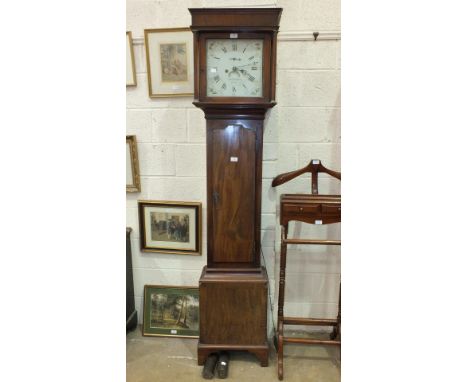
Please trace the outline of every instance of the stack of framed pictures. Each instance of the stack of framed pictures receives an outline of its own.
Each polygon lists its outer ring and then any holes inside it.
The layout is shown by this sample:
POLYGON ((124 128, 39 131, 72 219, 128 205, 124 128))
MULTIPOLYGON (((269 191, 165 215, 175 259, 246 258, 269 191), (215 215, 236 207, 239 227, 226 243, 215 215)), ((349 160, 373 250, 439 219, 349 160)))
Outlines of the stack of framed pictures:
MULTIPOLYGON (((194 73, 193 36, 190 28, 184 27, 182 28, 158 29, 144 29, 144 36, 145 41, 148 85, 149 98, 190 96, 194 94, 194 73)), ((137 86, 135 59, 132 32, 126 31, 126 87, 132 87, 137 86)))
MULTIPOLYGON (((199 202, 158 201, 138 200, 138 208, 140 243, 141 251, 167 254, 202 255, 202 238, 201 227, 202 223, 201 206, 199 202)), ((144 29, 148 83, 148 93, 150 98, 192 96, 194 92, 193 34, 189 28, 174 28, 170 29, 144 29)), ((199 338, 199 292, 198 287, 151 285, 144 285, 143 336, 163 336, 199 338)), ((141 188, 136 135, 127 135, 126 144, 127 169, 126 174, 127 192, 140 192, 141 188)), ((127 31, 127 87, 133 87, 137 85, 132 33, 127 31)))
MULTIPOLYGON (((193 202, 145 201, 138 201, 138 210, 140 230, 140 242, 142 251, 175 254, 201 255, 201 203, 193 202)), ((199 332, 198 316, 199 292, 197 287, 145 285, 144 296, 143 335, 154 336, 173 336, 198 338, 199 332)))

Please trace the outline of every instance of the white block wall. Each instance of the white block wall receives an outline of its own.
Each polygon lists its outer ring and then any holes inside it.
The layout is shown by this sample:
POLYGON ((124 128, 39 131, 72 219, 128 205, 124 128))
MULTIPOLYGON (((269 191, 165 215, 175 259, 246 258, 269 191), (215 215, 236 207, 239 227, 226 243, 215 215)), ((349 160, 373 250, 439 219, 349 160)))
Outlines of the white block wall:
MULTIPOLYGON (((150 99, 148 93, 145 54, 141 39, 144 29, 157 28, 189 27, 191 20, 188 8, 195 7, 262 6, 283 8, 278 45, 277 106, 267 113, 265 123, 263 169, 262 224, 261 228, 262 246, 271 287, 271 298, 275 305, 273 309, 275 318, 279 268, 279 228, 278 224, 279 200, 280 193, 310 193, 310 176, 303 176, 275 189, 271 187, 271 179, 278 174, 305 166, 312 159, 321 159, 325 166, 340 171, 340 39, 314 41, 307 38, 297 41, 282 39, 280 33, 300 32, 340 32, 340 0, 244 0, 238 1, 216 0, 127 0, 127 29, 133 33, 138 86, 127 90, 127 134, 137 136, 142 188, 141 193, 127 193, 127 226, 133 227, 132 246, 136 303, 140 323, 143 315, 143 288, 145 284, 180 285, 197 286, 202 267, 206 264, 206 197, 205 120, 202 112, 193 106, 191 97, 150 99), (203 256, 192 256, 146 253, 139 251, 137 199, 196 201, 203 202, 203 256)), ((334 247, 291 246, 288 253, 285 315, 309 317, 335 317, 337 310, 340 270, 340 250, 334 247)), ((305 237, 340 238, 340 227, 336 225, 324 226, 312 226, 304 224, 291 224, 290 233, 305 237)), ((319 191, 325 193, 340 193, 340 183, 322 176, 319 181, 319 191)))

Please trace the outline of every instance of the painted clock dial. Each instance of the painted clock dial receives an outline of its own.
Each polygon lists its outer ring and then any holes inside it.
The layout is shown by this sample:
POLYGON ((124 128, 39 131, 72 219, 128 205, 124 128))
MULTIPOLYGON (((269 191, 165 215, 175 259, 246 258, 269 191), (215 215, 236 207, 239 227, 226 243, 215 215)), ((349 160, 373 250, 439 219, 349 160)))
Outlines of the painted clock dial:
POLYGON ((207 65, 207 96, 212 97, 262 97, 263 87, 263 39, 206 39, 207 65))

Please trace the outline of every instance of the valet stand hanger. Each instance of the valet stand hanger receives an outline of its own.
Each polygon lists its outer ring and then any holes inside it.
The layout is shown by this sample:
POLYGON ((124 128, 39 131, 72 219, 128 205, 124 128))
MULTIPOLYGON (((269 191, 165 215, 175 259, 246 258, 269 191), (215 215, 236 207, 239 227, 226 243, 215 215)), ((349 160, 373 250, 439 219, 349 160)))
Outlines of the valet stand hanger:
POLYGON ((312 160, 308 165, 301 169, 281 174, 275 177, 272 182, 272 187, 275 187, 285 183, 305 173, 310 172, 312 175, 312 194, 317 196, 318 192, 318 173, 323 172, 328 174, 340 180, 341 180, 341 173, 328 169, 324 166, 322 164, 320 160, 312 160))
POLYGON ((312 176, 311 188, 313 194, 281 194, 280 207, 281 241, 280 270, 278 306, 278 326, 277 333, 274 339, 278 360, 278 379, 283 380, 283 348, 285 343, 336 345, 341 346, 341 283, 340 285, 338 314, 336 319, 284 317, 285 280, 286 270, 287 244, 341 245, 341 240, 316 240, 292 238, 287 239, 289 221, 299 221, 312 224, 328 224, 341 222, 341 195, 322 195, 318 193, 318 173, 323 172, 341 181, 341 173, 328 169, 322 165, 320 160, 312 160, 307 166, 301 169, 281 174, 275 177, 272 182, 273 187, 286 183, 303 174, 310 172, 312 176), (284 325, 307 325, 332 326, 333 330, 329 340, 324 340, 284 336, 284 325))

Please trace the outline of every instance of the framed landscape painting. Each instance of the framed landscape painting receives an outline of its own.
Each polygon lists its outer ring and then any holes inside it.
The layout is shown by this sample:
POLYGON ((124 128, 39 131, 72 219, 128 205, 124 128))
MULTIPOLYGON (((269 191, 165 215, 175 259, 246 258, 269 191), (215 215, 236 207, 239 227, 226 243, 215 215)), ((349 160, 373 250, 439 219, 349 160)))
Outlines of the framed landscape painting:
POLYGON ((193 95, 194 91, 194 74, 193 51, 193 34, 189 28, 175 28, 171 29, 147 29, 144 31, 146 52, 149 96, 153 98, 160 97, 187 96, 193 95))
POLYGON ((195 287, 167 286, 145 285, 144 292, 143 336, 162 336, 199 338, 199 289, 195 287))
POLYGON ((148 252, 153 252, 196 255, 201 255, 201 203, 193 202, 146 201, 138 201, 138 210, 140 230, 141 250, 148 252))

